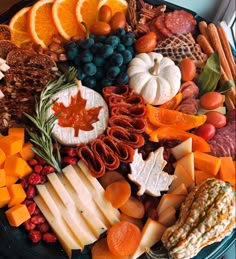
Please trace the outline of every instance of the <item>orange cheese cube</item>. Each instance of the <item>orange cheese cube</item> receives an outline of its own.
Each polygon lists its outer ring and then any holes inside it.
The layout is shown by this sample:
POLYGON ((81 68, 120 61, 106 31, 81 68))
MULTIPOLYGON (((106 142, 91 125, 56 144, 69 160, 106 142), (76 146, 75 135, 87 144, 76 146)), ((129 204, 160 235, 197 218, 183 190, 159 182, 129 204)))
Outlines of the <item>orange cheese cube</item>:
POLYGON ((0 138, 0 148, 4 151, 7 156, 16 154, 17 153, 22 149, 23 145, 22 139, 18 137, 13 135, 14 136, 9 135, 0 138))
POLYGON ((24 176, 25 171, 25 167, 27 163, 25 160, 16 156, 10 156, 6 158, 4 167, 6 174, 11 175, 15 175, 21 178, 22 177, 24 176))
POLYGON ((8 192, 9 190, 10 198, 11 198, 8 204, 8 207, 11 207, 24 201, 26 197, 26 194, 21 184, 13 184, 9 186, 8 187, 8 192))
POLYGON ((15 183, 19 180, 19 177, 14 175, 6 175, 8 174, 5 175, 6 179, 6 184, 5 182, 6 187, 7 187, 15 183))
POLYGON ((10 195, 8 190, 7 187, 1 187, 0 190, 0 208, 1 208, 7 205, 10 200, 10 195))
POLYGON ((22 140, 22 145, 23 147, 25 136, 25 129, 23 128, 9 128, 8 131, 8 135, 11 136, 15 136, 17 138, 22 140))
POLYGON ((5 170, 4 169, 0 169, 0 187, 2 187, 6 185, 6 177, 5 170))
POLYGON ((33 170, 27 162, 25 164, 24 171, 21 177, 21 178, 31 173, 33 170))
POLYGON ((22 204, 18 204, 9 209, 5 212, 7 218, 10 225, 14 227, 18 227, 19 226, 27 220, 30 219, 30 214, 26 206, 27 205, 22 204))
POLYGON ((33 150, 32 149, 33 146, 31 142, 26 142, 23 146, 22 150, 20 152, 21 157, 25 160, 27 161, 33 158, 35 154, 33 150))
POLYGON ((232 184, 233 187, 235 187, 236 183, 236 171, 234 162, 232 158, 233 157, 221 157, 221 164, 218 176, 220 180, 226 181, 232 184))
POLYGON ((0 168, 2 168, 4 164, 6 157, 6 155, 4 151, 2 151, 4 150, 0 148, 0 168))

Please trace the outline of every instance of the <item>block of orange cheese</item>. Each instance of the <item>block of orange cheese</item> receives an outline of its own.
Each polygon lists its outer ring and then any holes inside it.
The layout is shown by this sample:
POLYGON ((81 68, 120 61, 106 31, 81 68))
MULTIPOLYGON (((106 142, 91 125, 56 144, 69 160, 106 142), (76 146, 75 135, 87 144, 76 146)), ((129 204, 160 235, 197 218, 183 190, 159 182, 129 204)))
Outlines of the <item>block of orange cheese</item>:
POLYGON ((25 176, 26 174, 25 167, 26 169, 27 162, 23 159, 19 157, 15 156, 8 156, 5 161, 4 169, 5 169, 6 174, 11 175, 15 175, 21 178, 25 176))
POLYGON ((6 177, 5 170, 4 169, 0 169, 0 187, 2 187, 6 185, 6 177))
POLYGON ((11 207, 17 204, 21 203, 25 200, 26 196, 26 194, 21 184, 13 184, 9 186, 8 185, 8 189, 10 196, 10 201, 8 203, 8 207, 11 207))
POLYGON ((14 206, 6 211, 5 213, 7 217, 9 224, 14 227, 18 227, 19 226, 27 220, 30 219, 30 214, 26 206, 27 205, 22 204, 18 204, 14 206))
POLYGON ((0 148, 0 168, 2 168, 4 164, 6 157, 6 155, 2 148, 0 148))
POLYGON ((10 195, 8 190, 7 187, 1 187, 0 190, 0 208, 1 208, 7 205, 10 200, 10 195))
POLYGON ((7 174, 5 175, 6 179, 6 184, 5 182, 6 187, 7 187, 15 183, 19 180, 19 177, 14 175, 9 175, 7 174))
POLYGON ((9 135, 0 138, 0 148, 4 151, 7 156, 13 155, 17 153, 22 149, 23 145, 22 139, 16 136, 12 135, 13 136, 9 135))
POLYGON ((31 142, 26 142, 23 146, 22 150, 20 152, 21 157, 25 160, 27 161, 33 158, 35 154, 33 150, 32 149, 33 146, 31 142))

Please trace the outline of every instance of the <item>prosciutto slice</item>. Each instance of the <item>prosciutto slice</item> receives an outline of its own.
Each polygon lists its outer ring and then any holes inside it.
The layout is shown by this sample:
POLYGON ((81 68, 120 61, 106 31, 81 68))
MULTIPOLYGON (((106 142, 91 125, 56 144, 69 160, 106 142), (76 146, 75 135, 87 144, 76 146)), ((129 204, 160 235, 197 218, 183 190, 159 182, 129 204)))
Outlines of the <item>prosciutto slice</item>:
POLYGON ((91 148, 93 152, 96 157, 100 157, 106 169, 110 170, 114 170, 118 168, 120 164, 120 161, 118 157, 109 146, 105 144, 105 143, 102 139, 98 139, 98 138, 91 142, 91 148))
POLYGON ((126 144, 134 148, 138 148, 144 145, 145 141, 143 136, 141 134, 130 132, 127 130, 123 128, 118 126, 114 126, 107 129, 107 135, 118 141, 121 141, 126 144))

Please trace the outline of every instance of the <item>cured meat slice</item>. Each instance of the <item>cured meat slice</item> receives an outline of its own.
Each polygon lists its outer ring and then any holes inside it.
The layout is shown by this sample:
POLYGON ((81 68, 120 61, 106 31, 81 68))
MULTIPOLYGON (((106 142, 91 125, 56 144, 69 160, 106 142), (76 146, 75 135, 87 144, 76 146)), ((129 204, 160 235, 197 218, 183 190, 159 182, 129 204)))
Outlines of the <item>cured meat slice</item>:
POLYGON ((133 161, 134 149, 128 145, 122 142, 123 141, 118 141, 113 138, 114 137, 108 136, 104 136, 104 134, 101 138, 105 144, 113 150, 113 151, 117 156, 121 162, 125 162, 128 163, 133 161))
POLYGON ((137 118, 144 117, 146 114, 146 109, 145 105, 136 105, 128 107, 119 105, 112 107, 110 111, 111 115, 111 116, 118 115, 124 115, 128 116, 128 115, 132 117, 139 117, 137 118))
POLYGON ((102 91, 103 91, 103 95, 106 100, 108 101, 109 97, 112 95, 116 95, 120 96, 127 97, 131 95, 133 91, 134 90, 127 85, 120 85, 118 86, 110 86, 104 87, 102 91))
POLYGON ((130 116, 120 115, 116 115, 118 116, 113 116, 109 118, 108 122, 111 127, 118 126, 126 129, 130 132, 142 133, 145 131, 145 127, 146 125, 144 121, 144 119, 140 118, 131 118, 130 116))
POLYGON ((141 134, 129 132, 125 129, 121 127, 115 126, 117 127, 111 127, 107 129, 107 135, 118 141, 121 141, 126 144, 134 148, 138 148, 144 145, 145 141, 143 136, 141 134))
POLYGON ((183 94, 183 99, 187 98, 188 97, 192 97, 196 98, 197 97, 199 93, 199 89, 196 84, 192 81, 186 81, 188 82, 184 82, 181 86, 179 91, 183 94))
POLYGON ((118 168, 120 164, 120 162, 118 156, 114 153, 110 147, 106 145, 102 139, 97 138, 89 144, 91 144, 91 149, 95 155, 96 157, 100 157, 107 170, 114 170, 118 168))
POLYGON ((109 105, 111 108, 118 105, 122 105, 127 107, 133 105, 144 104, 144 99, 139 95, 134 94, 127 98, 123 98, 125 97, 117 95, 112 95, 110 96, 108 101, 109 105))
POLYGON ((157 17, 154 24, 159 31, 164 35, 167 37, 171 37, 173 35, 172 31, 169 30, 165 24, 166 15, 165 13, 157 17))
POLYGON ((184 10, 175 10, 175 11, 165 14, 164 21, 165 26, 171 33, 176 34, 183 34, 191 32, 194 32, 197 22, 196 21, 192 14, 189 13, 184 10))
POLYGON ((91 175, 95 177, 96 178, 101 177, 105 172, 105 166, 100 157, 95 155, 92 151, 90 147, 84 144, 82 144, 77 147, 77 153, 80 158, 85 164, 89 169, 91 171, 91 175))

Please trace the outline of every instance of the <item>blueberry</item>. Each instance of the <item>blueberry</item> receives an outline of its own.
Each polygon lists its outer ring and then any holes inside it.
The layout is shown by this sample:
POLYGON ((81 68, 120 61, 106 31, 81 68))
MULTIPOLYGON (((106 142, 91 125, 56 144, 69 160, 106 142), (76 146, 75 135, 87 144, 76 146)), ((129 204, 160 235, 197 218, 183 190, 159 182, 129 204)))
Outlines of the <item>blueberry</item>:
POLYGON ((119 75, 120 71, 119 67, 115 66, 110 67, 107 71, 106 75, 107 79, 109 79, 113 80, 114 79, 119 75))
POLYGON ((81 61, 84 63, 88 63, 92 61, 93 59, 93 55, 90 50, 84 50, 80 55, 81 61))
POLYGON ((110 63, 111 65, 120 67, 123 63, 123 56, 119 53, 115 53, 113 54, 112 55, 110 61, 110 63))
POLYGON ((84 73, 89 76, 92 76, 96 74, 96 67, 94 63, 86 63, 83 68, 84 73))
POLYGON ((125 65, 126 64, 128 63, 132 60, 132 56, 133 57, 131 52, 128 50, 126 50, 121 53, 123 57, 123 61, 125 65))
POLYGON ((109 35, 105 41, 105 43, 110 45, 114 48, 115 48, 119 45, 120 41, 119 37, 118 37, 114 35, 110 35, 110 37, 109 35))
POLYGON ((94 77, 88 76, 83 80, 83 84, 88 87, 92 89, 95 89, 96 87, 96 79, 94 77))

